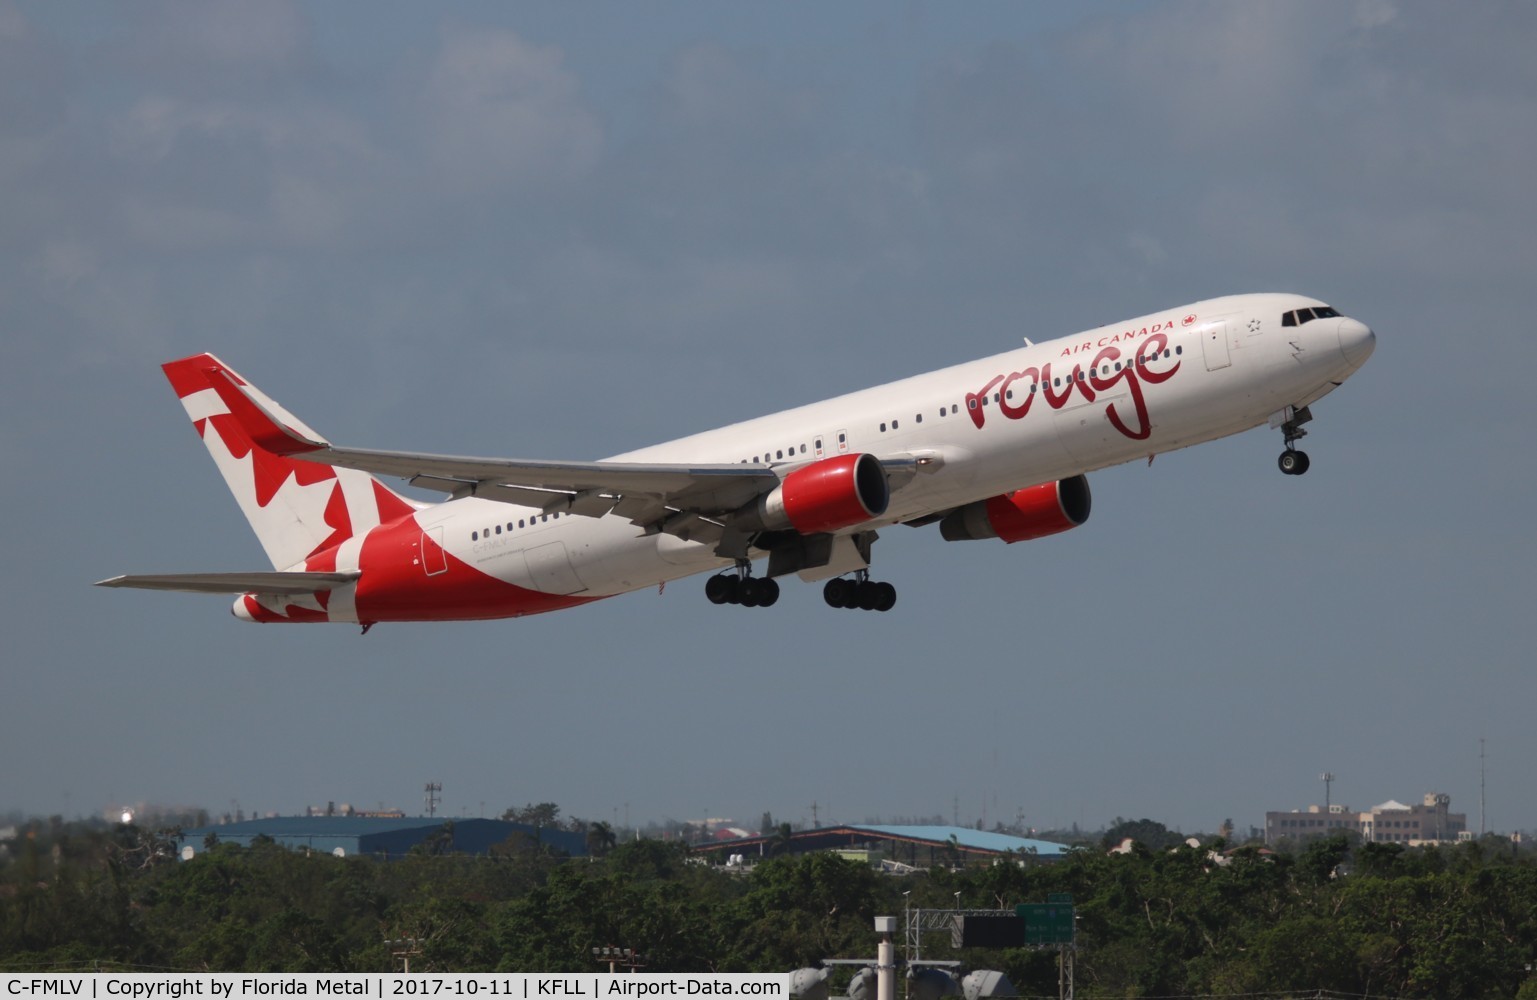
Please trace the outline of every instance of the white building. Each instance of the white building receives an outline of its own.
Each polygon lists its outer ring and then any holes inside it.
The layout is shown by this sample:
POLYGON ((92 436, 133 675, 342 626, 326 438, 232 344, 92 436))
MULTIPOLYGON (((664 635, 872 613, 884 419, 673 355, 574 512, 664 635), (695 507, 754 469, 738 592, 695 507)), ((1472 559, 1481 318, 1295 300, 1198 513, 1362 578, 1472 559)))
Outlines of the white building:
POLYGON ((1410 846, 1467 839, 1466 814, 1449 812, 1449 796, 1438 793, 1427 793, 1420 804, 1411 806, 1391 799, 1364 812, 1355 812, 1344 806, 1332 805, 1327 808, 1311 805, 1305 810, 1266 812, 1265 843, 1272 847, 1282 839, 1305 840, 1353 830, 1364 842, 1399 843, 1410 846))

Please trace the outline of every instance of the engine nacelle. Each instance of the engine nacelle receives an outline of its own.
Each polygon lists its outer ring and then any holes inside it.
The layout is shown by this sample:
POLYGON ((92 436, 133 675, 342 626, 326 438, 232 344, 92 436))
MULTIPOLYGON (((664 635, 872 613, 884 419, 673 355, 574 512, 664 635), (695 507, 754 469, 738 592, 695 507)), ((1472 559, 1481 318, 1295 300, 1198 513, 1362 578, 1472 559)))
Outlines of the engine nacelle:
POLYGON ((997 537, 1008 543, 1030 540, 1062 532, 1081 525, 1088 519, 1091 509, 1091 494, 1086 478, 1080 475, 1068 479, 1045 483, 969 504, 946 515, 940 523, 941 534, 948 541, 973 540, 997 537))
POLYGON ((890 492, 885 470, 872 454, 853 454, 824 459, 796 469, 785 476, 781 484, 740 514, 748 527, 769 531, 791 529, 803 535, 836 531, 884 514, 889 503, 890 492))

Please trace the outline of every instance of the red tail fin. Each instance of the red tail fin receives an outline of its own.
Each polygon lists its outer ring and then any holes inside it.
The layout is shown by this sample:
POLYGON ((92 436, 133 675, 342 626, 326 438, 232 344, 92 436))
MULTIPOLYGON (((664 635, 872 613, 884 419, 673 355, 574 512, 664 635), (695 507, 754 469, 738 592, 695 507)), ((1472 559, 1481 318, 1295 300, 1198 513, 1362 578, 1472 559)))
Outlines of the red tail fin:
POLYGON ((211 354, 201 354, 166 363, 162 368, 275 568, 335 571, 336 547, 380 524, 408 515, 420 506, 393 492, 369 474, 293 457, 325 448, 325 440, 211 354))

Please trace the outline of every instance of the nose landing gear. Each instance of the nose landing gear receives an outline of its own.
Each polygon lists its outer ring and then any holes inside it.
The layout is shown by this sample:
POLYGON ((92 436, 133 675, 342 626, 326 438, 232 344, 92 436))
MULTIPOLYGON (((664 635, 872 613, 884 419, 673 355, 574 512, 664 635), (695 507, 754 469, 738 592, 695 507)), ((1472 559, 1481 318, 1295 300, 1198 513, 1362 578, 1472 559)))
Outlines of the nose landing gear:
POLYGON ((1283 474, 1290 475, 1300 475, 1305 474, 1310 466, 1310 459, 1306 453, 1289 447, 1278 457, 1278 467, 1283 474))
POLYGON ((1281 429, 1284 437, 1285 449, 1278 459, 1278 467, 1284 475, 1301 475, 1306 473, 1311 465, 1307 454, 1293 447, 1295 442, 1305 436, 1308 432, 1301 426, 1313 419, 1308 407, 1295 408, 1288 406, 1271 417, 1271 426, 1281 429))

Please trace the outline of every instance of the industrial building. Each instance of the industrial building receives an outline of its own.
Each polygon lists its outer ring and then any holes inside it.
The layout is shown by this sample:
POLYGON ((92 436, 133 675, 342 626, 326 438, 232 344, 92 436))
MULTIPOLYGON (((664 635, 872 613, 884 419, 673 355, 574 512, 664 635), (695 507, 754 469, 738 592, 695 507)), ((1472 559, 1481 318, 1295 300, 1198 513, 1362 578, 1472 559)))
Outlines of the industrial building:
POLYGON ((786 842, 773 833, 696 845, 694 850, 725 858, 736 855, 754 859, 778 853, 803 853, 815 851, 836 851, 847 856, 854 852, 878 852, 886 858, 915 867, 929 867, 954 861, 1011 856, 1027 856, 1045 861, 1059 860, 1071 849, 1063 844, 958 826, 902 825, 837 825, 793 832, 786 842))
POLYGON ((561 854, 576 856, 588 853, 584 834, 499 820, 426 817, 294 816, 271 817, 186 830, 179 836, 179 854, 186 860, 204 851, 211 834, 219 842, 249 846, 259 838, 266 838, 285 847, 349 857, 360 855, 383 859, 400 859, 420 844, 443 853, 486 855, 497 845, 543 847, 561 854))

